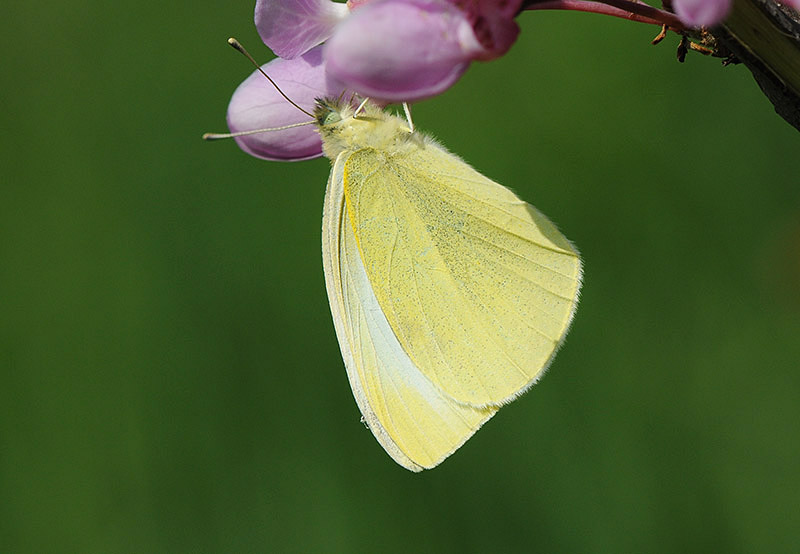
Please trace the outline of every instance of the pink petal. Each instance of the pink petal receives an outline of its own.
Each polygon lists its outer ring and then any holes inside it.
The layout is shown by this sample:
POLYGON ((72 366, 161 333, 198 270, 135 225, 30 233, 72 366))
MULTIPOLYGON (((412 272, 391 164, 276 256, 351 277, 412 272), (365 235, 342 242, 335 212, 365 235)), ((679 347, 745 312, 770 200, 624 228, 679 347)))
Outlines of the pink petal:
POLYGON ((721 22, 728 14, 731 4, 731 0, 673 0, 673 7, 676 14, 683 23, 691 27, 711 27, 721 22))
POLYGON ((791 7, 795 9, 796 10, 800 11, 800 0, 780 0, 780 3, 791 7))
MULTIPOLYGON (((286 101, 259 71, 255 71, 235 90, 228 107, 227 117, 229 129, 234 132, 273 128, 291 124, 311 121, 311 118, 286 101)), ((261 67, 281 88, 288 97, 308 111, 313 113, 316 98, 339 95, 344 90, 343 86, 326 75, 320 46, 313 49, 303 56, 292 60, 275 59, 261 67)), ((321 143, 314 124, 302 127, 277 131, 269 131, 234 138, 238 145, 246 152, 259 158, 280 161, 296 161, 317 157, 322 154, 321 143)))
POLYGON ((478 59, 487 60, 496 58, 506 53, 516 39, 519 33, 519 28, 514 19, 523 5, 523 0, 449 0, 456 6, 466 13, 478 41, 484 47, 484 52, 478 59))
POLYGON ((346 5, 328 0, 257 0, 255 10, 255 23, 260 36, 266 45, 277 55, 282 58, 291 59, 301 55, 330 37, 336 25, 348 15, 349 11, 346 5))
POLYGON ((471 60, 483 55, 484 49, 478 41, 464 12, 449 2, 442 0, 378 0, 362 6, 337 26, 335 33, 325 45, 325 60, 329 74, 364 96, 390 101, 407 101, 418 100, 438 94, 450 87, 466 70, 471 60))

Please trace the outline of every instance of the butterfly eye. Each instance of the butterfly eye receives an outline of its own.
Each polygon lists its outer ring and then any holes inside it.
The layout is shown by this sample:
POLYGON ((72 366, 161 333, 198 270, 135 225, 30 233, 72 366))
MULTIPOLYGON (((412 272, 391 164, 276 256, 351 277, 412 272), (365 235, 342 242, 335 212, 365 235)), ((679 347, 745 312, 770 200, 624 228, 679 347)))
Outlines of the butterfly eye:
POLYGON ((342 120, 340 113, 335 111, 328 111, 324 116, 321 122, 321 125, 329 125, 337 123, 342 120))
POLYGON ((340 102, 338 100, 326 98, 319 98, 316 100, 317 104, 314 113, 314 117, 320 127, 322 127, 340 122, 342 119, 340 102))

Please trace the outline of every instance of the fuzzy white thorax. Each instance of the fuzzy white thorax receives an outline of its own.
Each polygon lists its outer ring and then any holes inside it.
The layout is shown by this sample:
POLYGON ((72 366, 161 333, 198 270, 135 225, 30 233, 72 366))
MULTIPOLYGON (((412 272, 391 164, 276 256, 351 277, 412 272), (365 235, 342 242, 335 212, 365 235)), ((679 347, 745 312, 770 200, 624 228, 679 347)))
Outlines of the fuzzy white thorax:
POLYGON ((426 141, 426 137, 409 129, 408 122, 402 118, 385 112, 373 104, 367 103, 359 114, 354 116, 354 109, 350 106, 339 102, 329 101, 320 101, 316 113, 318 130, 323 142, 323 152, 328 159, 335 160, 343 151, 354 151, 364 148, 372 148, 388 154, 401 153, 410 148, 420 148, 426 141))

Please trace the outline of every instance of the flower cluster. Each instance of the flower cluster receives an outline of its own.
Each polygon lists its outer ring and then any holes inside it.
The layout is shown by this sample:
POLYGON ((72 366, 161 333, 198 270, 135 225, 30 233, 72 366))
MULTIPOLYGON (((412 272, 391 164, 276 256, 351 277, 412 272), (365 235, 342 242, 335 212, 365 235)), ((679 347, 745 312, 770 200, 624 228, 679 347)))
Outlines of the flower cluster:
MULTIPOLYGON (((439 94, 454 84, 473 60, 489 60, 505 54, 520 32, 514 19, 523 0, 397 0, 353 1, 344 4, 323 0, 257 0, 255 12, 256 26, 262 39, 279 57, 262 67, 295 103, 311 110, 317 97, 337 96, 345 92, 354 92, 379 102, 415 101, 439 94)), ((306 119, 301 112, 289 104, 255 72, 234 92, 228 110, 228 125, 232 132, 288 125, 306 119)), ((236 137, 238 145, 251 155, 272 160, 299 160, 320 156, 320 141, 313 129, 300 128, 236 137)))
MULTIPOLYGON (((729 12, 732 0, 671 0, 676 16, 634 0, 349 0, 347 4, 325 0, 256 0, 255 23, 261 38, 279 57, 262 67, 292 100, 311 112, 317 98, 356 93, 380 103, 420 100, 443 92, 457 81, 473 61, 494 59, 506 53, 520 32, 515 19, 522 10, 555 9, 590 11, 669 26, 674 29, 717 25, 729 12)), ((307 121, 307 117, 287 101, 256 71, 237 88, 228 107, 228 126, 233 133, 285 126, 307 121)), ((299 127, 277 131, 236 136, 236 141, 243 150, 257 157, 273 160, 300 160, 321 156, 321 143, 313 127, 299 127)), ((781 0, 786 4, 800 9, 800 0, 781 0)))

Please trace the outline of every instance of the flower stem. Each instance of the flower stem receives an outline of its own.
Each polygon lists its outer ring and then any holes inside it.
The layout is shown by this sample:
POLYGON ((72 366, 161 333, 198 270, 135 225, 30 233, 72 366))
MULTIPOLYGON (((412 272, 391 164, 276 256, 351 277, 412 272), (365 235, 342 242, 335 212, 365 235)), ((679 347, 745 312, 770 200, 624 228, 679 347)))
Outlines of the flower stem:
POLYGON ((603 0, 599 1, 583 0, 542 0, 528 3, 523 9, 530 10, 551 9, 579 11, 602 14, 639 22, 657 25, 666 25, 677 31, 684 30, 685 27, 675 15, 669 12, 655 8, 643 3, 631 0, 603 0))

